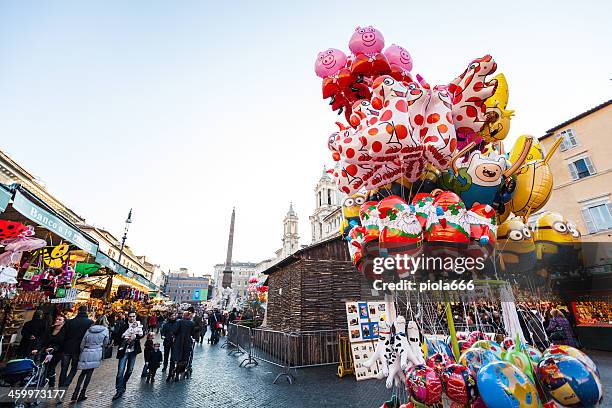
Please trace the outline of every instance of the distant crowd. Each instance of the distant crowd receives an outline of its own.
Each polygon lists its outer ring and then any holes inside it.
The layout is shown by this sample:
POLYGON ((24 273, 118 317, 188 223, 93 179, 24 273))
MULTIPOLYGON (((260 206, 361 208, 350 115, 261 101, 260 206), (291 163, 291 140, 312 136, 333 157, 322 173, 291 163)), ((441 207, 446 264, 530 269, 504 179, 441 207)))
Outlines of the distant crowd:
POLYGON ((35 311, 32 319, 24 324, 21 333, 22 337, 18 350, 19 357, 34 359, 37 363, 46 365, 46 376, 49 388, 59 387, 68 388, 80 370, 71 400, 79 402, 87 399, 86 393, 94 371, 101 364, 101 360, 115 356, 118 361, 114 400, 122 397, 133 371, 137 355, 143 353, 144 367, 141 376, 147 383, 154 382, 159 368, 163 366, 162 372, 169 372, 165 381, 178 381, 181 375, 191 371, 191 363, 193 348, 196 343, 202 344, 209 327, 211 332, 209 340, 211 345, 216 345, 225 333, 227 324, 240 319, 240 315, 235 309, 231 312, 222 313, 217 309, 209 311, 190 309, 142 316, 133 311, 97 316, 94 321, 89 318, 86 307, 81 305, 75 317, 68 319, 62 314, 57 314, 51 326, 41 310, 35 311), (157 334, 161 335, 162 344, 155 340, 157 334), (58 364, 60 368, 58 381, 56 377, 58 364), (144 347, 140 342, 145 337, 144 347))

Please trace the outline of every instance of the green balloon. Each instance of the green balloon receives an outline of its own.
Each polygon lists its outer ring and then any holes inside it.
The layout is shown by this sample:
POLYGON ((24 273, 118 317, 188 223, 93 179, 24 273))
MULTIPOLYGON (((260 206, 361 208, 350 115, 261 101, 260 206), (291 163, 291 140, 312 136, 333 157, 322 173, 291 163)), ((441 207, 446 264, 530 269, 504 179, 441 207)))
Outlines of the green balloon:
POLYGON ((509 362, 514 365, 530 377, 535 382, 535 377, 533 372, 531 359, 523 352, 514 350, 505 353, 504 360, 509 362))

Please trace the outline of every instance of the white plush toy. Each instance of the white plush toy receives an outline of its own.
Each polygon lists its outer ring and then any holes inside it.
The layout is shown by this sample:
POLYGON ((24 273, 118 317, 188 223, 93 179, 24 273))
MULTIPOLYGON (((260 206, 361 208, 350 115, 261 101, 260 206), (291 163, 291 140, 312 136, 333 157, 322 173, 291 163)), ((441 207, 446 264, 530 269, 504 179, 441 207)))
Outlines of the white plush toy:
POLYGON ((394 324, 396 329, 396 333, 394 337, 394 344, 395 354, 399 357, 401 370, 404 372, 409 368, 420 363, 420 361, 413 351, 407 336, 405 332, 406 328, 406 321, 403 316, 399 316, 394 324))
POLYGON ((415 365, 421 364, 425 364, 425 361, 422 350, 420 346, 420 340, 421 336, 417 325, 415 321, 410 321, 407 326, 406 333, 408 342, 414 358, 414 360, 406 358, 405 365, 402 361, 402 368, 407 370, 408 366, 408 360, 412 361, 415 365))
POLYGON ((399 316, 394 323, 395 333, 393 336, 389 346, 385 349, 389 368, 389 374, 386 381, 386 387, 390 389, 394 384, 400 388, 405 381, 405 376, 402 367, 402 362, 407 350, 410 350, 409 345, 404 332, 406 324, 406 322, 403 316, 399 316))

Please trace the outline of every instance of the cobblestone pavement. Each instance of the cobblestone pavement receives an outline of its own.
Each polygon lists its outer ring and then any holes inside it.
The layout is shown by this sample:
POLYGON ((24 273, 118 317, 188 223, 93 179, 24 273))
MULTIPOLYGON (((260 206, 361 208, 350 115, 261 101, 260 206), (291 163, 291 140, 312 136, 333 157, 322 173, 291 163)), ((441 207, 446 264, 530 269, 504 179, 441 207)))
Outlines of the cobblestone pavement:
MULTIPOLYGON (((147 384, 140 377, 144 359, 139 355, 132 377, 129 381, 126 393, 120 400, 112 402, 117 363, 115 358, 103 361, 101 367, 95 371, 87 394, 88 400, 75 405, 69 405, 67 397, 62 407, 94 408, 107 407, 238 407, 320 407, 324 406, 345 407, 379 407, 383 401, 390 398, 392 391, 385 389, 383 382, 374 380, 358 382, 353 377, 337 378, 336 367, 332 366, 298 370, 294 373, 296 380, 292 386, 282 378, 276 385, 272 382, 281 369, 263 362, 253 368, 242 368, 238 366, 245 357, 227 355, 226 349, 222 349, 220 345, 196 345, 193 377, 177 383, 166 383, 160 370, 154 384, 147 384)), ((598 365, 606 391, 604 406, 612 406, 612 353, 589 352, 598 365)), ((76 377, 67 395, 69 397, 76 382, 76 377)))

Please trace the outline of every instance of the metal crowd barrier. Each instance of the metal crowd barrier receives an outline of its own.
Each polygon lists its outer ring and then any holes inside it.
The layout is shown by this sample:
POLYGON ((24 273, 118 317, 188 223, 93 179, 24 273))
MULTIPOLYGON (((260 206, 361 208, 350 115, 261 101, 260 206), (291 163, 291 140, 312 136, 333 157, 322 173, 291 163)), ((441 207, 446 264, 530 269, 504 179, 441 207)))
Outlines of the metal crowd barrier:
POLYGON ((260 360, 284 369, 276 377, 272 383, 276 383, 281 377, 285 377, 291 385, 296 378, 291 371, 303 368, 339 364, 338 334, 343 330, 330 330, 295 332, 284 332, 262 328, 252 328, 231 323, 228 328, 229 335, 228 343, 248 356, 240 364, 241 368, 256 365, 260 360))

